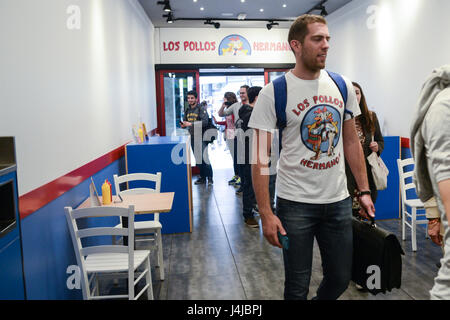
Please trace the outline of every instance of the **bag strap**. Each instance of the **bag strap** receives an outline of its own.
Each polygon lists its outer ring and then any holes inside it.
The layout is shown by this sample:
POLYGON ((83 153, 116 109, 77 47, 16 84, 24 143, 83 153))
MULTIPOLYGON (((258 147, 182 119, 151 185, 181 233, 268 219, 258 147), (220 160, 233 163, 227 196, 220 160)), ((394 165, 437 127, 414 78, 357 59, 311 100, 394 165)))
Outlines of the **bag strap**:
POLYGON ((338 88, 343 99, 344 103, 344 112, 348 114, 353 118, 353 113, 346 108, 348 96, 348 92, 346 83, 342 76, 336 73, 327 70, 327 72, 330 77, 334 82, 338 88))
POLYGON ((286 125, 286 115, 287 93, 287 85, 285 75, 283 75, 273 80, 274 92, 275 107, 277 122, 277 126, 279 130, 279 150, 281 153, 282 143, 281 145, 282 137, 282 132, 286 125))
MULTIPOLYGON (((287 86, 286 79, 285 75, 283 75, 272 81, 274 88, 274 93, 275 107, 277 122, 277 126, 279 130, 279 149, 281 152, 282 146, 281 142, 282 140, 282 132, 286 125, 286 116, 287 94, 287 86)), ((330 71, 326 71, 338 88, 343 99, 344 103, 344 108, 347 104, 348 92, 346 83, 342 76, 336 73, 330 71)), ((349 114, 353 119, 353 113, 345 108, 344 111, 344 112, 349 114)))

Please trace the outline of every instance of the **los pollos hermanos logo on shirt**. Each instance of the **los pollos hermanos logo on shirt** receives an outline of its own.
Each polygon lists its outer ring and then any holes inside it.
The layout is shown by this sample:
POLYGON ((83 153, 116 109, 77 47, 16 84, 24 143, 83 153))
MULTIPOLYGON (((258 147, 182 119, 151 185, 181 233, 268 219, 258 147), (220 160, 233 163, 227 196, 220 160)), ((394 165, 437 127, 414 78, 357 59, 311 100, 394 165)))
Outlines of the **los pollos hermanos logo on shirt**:
POLYGON ((343 102, 339 99, 329 96, 314 96, 311 101, 315 101, 312 107, 308 99, 297 105, 297 108, 291 111, 298 116, 303 113, 305 113, 300 126, 300 136, 305 147, 311 151, 311 156, 300 159, 300 165, 313 170, 326 170, 338 165, 341 158, 341 154, 336 152, 336 148, 339 142, 341 136, 342 120, 340 109, 344 107, 343 102))

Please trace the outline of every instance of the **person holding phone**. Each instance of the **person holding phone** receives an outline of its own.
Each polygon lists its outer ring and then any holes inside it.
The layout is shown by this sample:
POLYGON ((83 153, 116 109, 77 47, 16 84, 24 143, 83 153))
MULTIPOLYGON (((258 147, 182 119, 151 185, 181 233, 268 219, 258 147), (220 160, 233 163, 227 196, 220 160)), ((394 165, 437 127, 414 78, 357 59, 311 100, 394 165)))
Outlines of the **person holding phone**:
POLYGON ((200 177, 194 184, 206 184, 207 180, 209 185, 213 185, 213 172, 208 155, 208 142, 203 140, 203 128, 207 126, 209 118, 206 108, 197 103, 197 91, 192 90, 187 93, 188 108, 185 112, 183 120, 179 125, 183 128, 188 128, 191 138, 191 145, 197 165, 200 167, 200 177))

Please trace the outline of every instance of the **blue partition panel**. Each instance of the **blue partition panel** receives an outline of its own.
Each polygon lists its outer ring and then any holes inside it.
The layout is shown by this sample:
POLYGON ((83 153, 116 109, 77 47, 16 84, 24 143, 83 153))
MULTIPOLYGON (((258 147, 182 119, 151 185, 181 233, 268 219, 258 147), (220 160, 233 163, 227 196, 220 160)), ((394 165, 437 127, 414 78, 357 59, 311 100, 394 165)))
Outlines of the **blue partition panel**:
MULTIPOLYGON (((82 299, 81 289, 68 289, 67 280, 73 273, 67 273, 67 267, 77 264, 75 254, 64 211, 64 206, 78 207, 89 195, 89 189, 90 179, 87 179, 61 196, 22 220, 22 231, 24 262, 24 268, 27 296, 30 300, 82 299)), ((97 189, 100 189, 101 185, 105 179, 113 181, 113 174, 124 174, 124 158, 121 158, 95 174, 93 178, 97 189)), ((113 226, 119 222, 118 218, 107 218, 102 222, 102 226, 113 226)))
MULTIPOLYGON (((189 140, 189 136, 176 136, 174 137, 150 137, 149 141, 139 144, 132 143, 126 146, 126 153, 127 173, 153 173, 162 172, 161 187, 161 192, 175 192, 172 208, 171 212, 160 214, 160 221, 163 227, 162 234, 192 232, 191 226, 192 214, 191 205, 192 201, 191 172, 190 163, 188 163, 188 156, 190 145, 189 140)), ((145 182, 134 182, 129 185, 130 188, 139 187, 146 187, 145 182)), ((136 221, 141 221, 153 216, 149 215, 138 215, 135 217, 136 221)))
POLYGON ((376 214, 376 220, 385 219, 395 219, 400 217, 400 191, 398 170, 397 161, 400 157, 400 137, 396 136, 388 136, 384 138, 384 149, 381 155, 381 157, 385 163, 389 171, 387 189, 379 191, 377 200, 375 204, 376 214))
MULTIPOLYGON (((20 220, 18 208, 17 176, 15 169, 3 175, 0 175, 0 186, 8 184, 12 187, 13 202, 10 208, 13 209, 16 224, 4 230, 0 235, 0 300, 21 300, 25 299, 25 293, 23 273, 22 251, 20 233, 20 220)), ((4 206, 0 210, 7 210, 4 206)), ((3 199, 3 201, 7 201, 7 199, 3 199)))

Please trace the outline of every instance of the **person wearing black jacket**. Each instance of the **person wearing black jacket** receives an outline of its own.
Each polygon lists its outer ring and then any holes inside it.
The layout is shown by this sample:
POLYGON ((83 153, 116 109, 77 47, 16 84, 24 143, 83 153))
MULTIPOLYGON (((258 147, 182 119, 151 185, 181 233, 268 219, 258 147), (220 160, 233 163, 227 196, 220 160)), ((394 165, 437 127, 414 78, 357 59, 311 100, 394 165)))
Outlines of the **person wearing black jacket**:
POLYGON ((257 228, 260 226, 254 217, 254 209, 256 202, 255 196, 252 184, 251 167, 251 158, 252 130, 248 131, 248 123, 259 93, 262 88, 263 87, 255 86, 248 89, 248 98, 249 104, 242 105, 239 112, 240 129, 244 131, 243 138, 244 139, 243 144, 245 149, 244 160, 244 164, 241 165, 241 180, 243 191, 243 214, 246 225, 253 228, 257 228))
POLYGON ((191 138, 191 145, 196 162, 200 169, 200 177, 194 184, 205 184, 207 180, 209 185, 213 184, 213 173, 211 165, 209 162, 208 151, 208 142, 203 140, 203 129, 208 125, 209 117, 206 108, 197 103, 197 92, 192 90, 187 93, 188 108, 186 109, 183 120, 180 124, 182 128, 188 128, 191 138))

